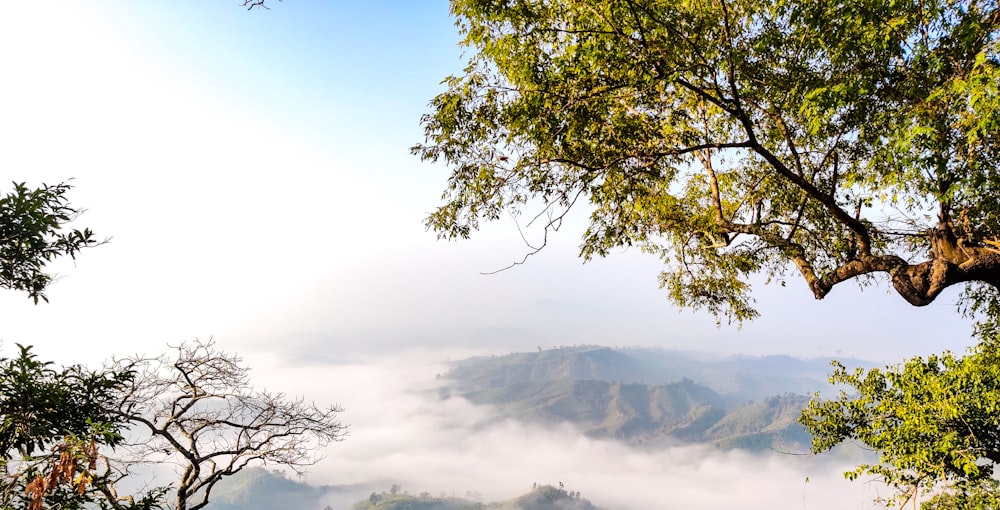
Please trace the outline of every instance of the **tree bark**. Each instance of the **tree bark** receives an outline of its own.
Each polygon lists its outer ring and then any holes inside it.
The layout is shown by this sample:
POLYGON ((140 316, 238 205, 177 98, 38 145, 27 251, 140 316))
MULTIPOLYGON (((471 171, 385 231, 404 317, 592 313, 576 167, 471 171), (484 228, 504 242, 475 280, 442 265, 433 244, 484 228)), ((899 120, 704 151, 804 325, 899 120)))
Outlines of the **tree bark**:
POLYGON ((933 302, 944 289, 960 283, 976 281, 1000 288, 1000 252, 981 246, 967 246, 965 240, 956 237, 950 223, 944 222, 929 233, 931 258, 925 261, 912 264, 897 256, 861 256, 845 263, 824 277, 818 278, 803 257, 792 257, 817 299, 822 299, 837 284, 851 278, 877 272, 888 273, 895 291, 910 304, 916 306, 925 306, 933 302))

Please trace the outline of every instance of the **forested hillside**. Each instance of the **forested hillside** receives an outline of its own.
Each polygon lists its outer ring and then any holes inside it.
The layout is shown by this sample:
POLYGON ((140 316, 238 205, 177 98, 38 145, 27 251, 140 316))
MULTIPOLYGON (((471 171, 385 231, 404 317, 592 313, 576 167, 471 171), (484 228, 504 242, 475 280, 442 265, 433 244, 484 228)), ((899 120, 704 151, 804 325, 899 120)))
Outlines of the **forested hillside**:
POLYGON ((368 500, 360 501, 354 506, 354 510, 601 510, 586 499, 582 498, 579 492, 567 490, 548 485, 536 486, 529 493, 506 501, 490 503, 483 503, 460 498, 443 496, 434 497, 427 493, 416 496, 397 491, 395 486, 391 492, 372 493, 368 500))
POLYGON ((373 487, 368 485, 358 486, 330 485, 315 486, 289 477, 281 471, 272 471, 259 467, 246 469, 221 481, 213 491, 211 501, 206 510, 319 510, 325 508, 340 510, 349 506, 362 495, 372 491, 373 487))
MULTIPOLYGON (((500 356, 478 357, 451 362, 450 370, 439 377, 435 399, 462 398, 487 409, 485 422, 466 424, 473 428, 511 420, 543 425, 570 424, 588 438, 618 441, 655 452, 676 445, 709 444, 719 449, 806 451, 809 437, 796 421, 813 392, 830 389, 826 381, 829 359, 803 360, 787 356, 735 357, 645 349, 617 349, 595 346, 577 346, 500 356)), ((311 485, 265 469, 251 469, 229 479, 214 492, 210 510, 325 509, 392 510, 597 510, 578 491, 538 484, 528 493, 499 502, 484 501, 463 485, 449 488, 459 493, 411 492, 387 481, 365 486, 311 485)))
POLYGON ((513 419, 539 423, 571 422, 589 437, 615 439, 650 445, 665 445, 683 443, 711 443, 721 446, 753 449, 805 447, 809 439, 796 420, 813 392, 829 389, 825 380, 830 361, 826 359, 802 360, 786 356, 718 358, 709 355, 646 349, 614 349, 596 346, 578 346, 500 356, 471 358, 454 363, 439 394, 445 398, 458 396, 480 405, 492 405, 496 410, 493 420, 513 419))
POLYGON ((207 510, 339 510, 349 508, 356 510, 602 510, 581 496, 581 492, 548 485, 536 485, 528 492, 512 499, 496 502, 482 502, 476 495, 470 494, 463 498, 442 494, 435 496, 425 491, 415 495, 394 484, 387 490, 374 491, 370 488, 337 486, 313 486, 301 481, 290 479, 282 473, 261 468, 250 468, 222 482, 214 494, 207 510), (360 496, 362 492, 370 493, 367 497, 360 496))

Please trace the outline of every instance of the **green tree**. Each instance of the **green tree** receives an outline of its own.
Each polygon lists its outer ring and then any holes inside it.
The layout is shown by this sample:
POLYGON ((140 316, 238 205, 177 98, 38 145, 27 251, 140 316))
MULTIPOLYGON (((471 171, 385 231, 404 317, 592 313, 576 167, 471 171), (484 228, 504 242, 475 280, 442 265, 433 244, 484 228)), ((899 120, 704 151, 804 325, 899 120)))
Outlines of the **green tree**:
POLYGON ((922 510, 988 510, 1000 508, 1000 482, 994 479, 985 479, 976 483, 959 483, 933 496, 921 504, 922 510))
POLYGON ((171 510, 197 510, 208 505, 213 487, 224 478, 258 464, 280 464, 299 472, 321 459, 317 449, 345 437, 348 428, 337 420, 340 407, 323 408, 283 394, 256 390, 249 384, 248 369, 239 357, 217 350, 212 342, 197 342, 176 347, 176 356, 134 357, 114 361, 101 371, 91 372, 77 365, 59 370, 37 359, 28 346, 20 348, 19 358, 0 360, 0 510, 73 510, 97 507, 108 510, 148 510, 167 507, 166 497, 169 492, 171 510), (180 466, 176 483, 132 495, 118 493, 117 486, 140 465, 170 463, 180 466))
POLYGON ((875 475, 897 490, 896 501, 903 501, 933 490, 945 490, 943 494, 928 502, 931 508, 996 508, 997 497, 996 482, 991 478, 1000 459, 1000 343, 987 341, 979 344, 964 357, 946 353, 938 356, 916 357, 892 368, 848 371, 838 364, 831 378, 832 383, 846 385, 850 391, 842 391, 838 398, 825 401, 816 396, 802 414, 800 421, 813 436, 812 451, 821 453, 845 442, 857 442, 878 452, 878 462, 859 466, 845 475, 852 480, 862 475, 875 475), (994 505, 982 506, 989 499, 994 505))
MULTIPOLYGON (((77 365, 56 370, 51 363, 39 361, 30 348, 19 345, 18 357, 0 359, 0 508, 39 510, 43 508, 77 509, 93 503, 121 508, 154 508, 156 494, 128 503, 108 502, 106 493, 113 492, 114 481, 110 470, 98 470, 100 447, 115 447, 122 439, 119 431, 127 422, 115 409, 119 391, 133 375, 130 371, 89 371, 77 365)), ((34 188, 15 182, 12 191, 0 197, 0 288, 26 292, 35 302, 48 300, 44 292, 53 279, 45 266, 60 256, 74 257, 83 248, 98 244, 90 230, 69 229, 66 225, 77 217, 79 210, 69 205, 66 194, 72 187, 65 183, 34 188)))
POLYGON ((89 371, 77 365, 57 370, 50 363, 39 361, 29 347, 19 346, 18 357, 0 359, 0 508, 7 510, 20 509, 39 510, 43 508, 77 509, 96 501, 101 501, 114 482, 110 472, 98 469, 99 447, 117 447, 123 440, 121 432, 128 422, 115 410, 120 393, 135 374, 130 371, 89 371))
POLYGON ((36 304, 40 300, 49 301, 44 292, 53 279, 52 275, 45 271, 47 264, 60 256, 69 256, 73 259, 81 249, 98 244, 90 229, 71 230, 66 227, 78 214, 79 210, 70 206, 65 195, 71 188, 69 184, 46 185, 33 189, 29 188, 23 183, 15 183, 13 191, 4 196, 0 196, 0 288, 27 292, 36 304))
POLYGON ((721 319, 740 321, 757 316, 749 286, 754 274, 783 283, 790 269, 798 272, 818 300, 844 281, 886 277, 899 295, 914 306, 929 305, 946 287, 964 285, 963 303, 967 312, 998 312, 1000 209, 1000 142, 1000 70, 997 40, 999 16, 996 0, 870 0, 855 2, 768 0, 610 0, 602 3, 585 0, 453 0, 451 6, 470 56, 462 74, 446 78, 447 90, 434 98, 423 122, 427 139, 412 150, 424 160, 442 161, 452 168, 442 205, 429 216, 427 224, 444 238, 465 238, 481 224, 507 214, 536 213, 545 223, 545 233, 558 228, 568 210, 587 200, 591 205, 589 227, 582 236, 582 257, 604 256, 617 247, 636 246, 665 260, 661 283, 678 305, 707 309, 721 319))

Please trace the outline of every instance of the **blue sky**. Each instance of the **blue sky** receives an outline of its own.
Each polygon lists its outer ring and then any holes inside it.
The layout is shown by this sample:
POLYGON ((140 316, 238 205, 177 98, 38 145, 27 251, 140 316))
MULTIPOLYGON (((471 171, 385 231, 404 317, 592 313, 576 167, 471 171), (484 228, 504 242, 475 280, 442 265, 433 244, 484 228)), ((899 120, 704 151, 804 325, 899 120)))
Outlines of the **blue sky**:
POLYGON ((22 294, 1 294, 4 346, 22 342, 59 361, 98 361, 112 354, 160 351, 166 343, 213 336, 222 346, 237 349, 282 349, 298 359, 335 359, 418 349, 509 351, 581 343, 640 345, 723 352, 858 356, 885 362, 969 345, 967 323, 954 312, 954 291, 924 309, 914 309, 883 288, 838 287, 824 302, 814 302, 803 284, 793 279, 787 288, 756 286, 763 318, 742 328, 717 328, 711 316, 673 309, 657 286, 658 260, 630 251, 584 265, 576 256, 584 214, 576 214, 547 249, 524 265, 489 277, 479 274, 507 265, 526 251, 513 222, 500 222, 462 243, 437 242, 421 220, 436 205, 449 170, 417 161, 407 149, 423 139, 419 119, 445 76, 462 68, 460 40, 445 1, 273 2, 271 10, 245 11, 235 0, 147 2, 97 0, 17 2, 7 6, 0 22, 0 141, 0 182, 54 183, 73 178, 72 202, 88 209, 79 221, 112 241, 57 266, 63 278, 50 289, 51 304, 34 306, 22 294))
POLYGON ((869 484, 846 484, 836 468, 824 474, 796 464, 800 458, 766 460, 693 448, 639 453, 610 442, 587 441, 562 428, 538 430, 514 424, 471 431, 462 429, 483 412, 454 399, 433 404, 410 390, 426 387, 442 366, 422 364, 477 351, 501 353, 570 344, 640 345, 727 353, 855 356, 885 362, 969 345, 968 326, 953 310, 954 291, 920 310, 882 288, 839 287, 818 303, 798 279, 783 287, 756 285, 761 319, 740 329, 716 325, 706 314, 675 310, 657 287, 658 260, 630 251, 584 265, 576 256, 586 210, 578 211, 546 249, 522 266, 490 276, 480 275, 519 259, 526 250, 512 221, 489 225, 467 242, 440 242, 423 229, 423 218, 436 206, 449 169, 420 162, 407 149, 423 139, 419 119, 445 76, 462 69, 458 36, 444 0, 350 1, 285 0, 266 11, 247 12, 234 0, 89 0, 85 2, 35 0, 5 4, 0 27, 0 182, 54 183, 73 178, 72 202, 88 210, 77 222, 112 240, 54 268, 63 276, 48 292, 52 303, 35 306, 21 293, 0 292, 0 350, 7 355, 15 342, 34 345, 42 359, 95 365, 113 355, 164 352, 167 344, 214 336, 220 347, 246 355, 256 385, 345 405, 352 435, 316 467, 315 483, 351 483, 396 476, 414 490, 474 489, 504 499, 556 475, 597 502, 631 502, 621 508, 647 508, 667 498, 689 501, 688 508, 793 508, 842 503, 848 491, 872 490, 869 484))

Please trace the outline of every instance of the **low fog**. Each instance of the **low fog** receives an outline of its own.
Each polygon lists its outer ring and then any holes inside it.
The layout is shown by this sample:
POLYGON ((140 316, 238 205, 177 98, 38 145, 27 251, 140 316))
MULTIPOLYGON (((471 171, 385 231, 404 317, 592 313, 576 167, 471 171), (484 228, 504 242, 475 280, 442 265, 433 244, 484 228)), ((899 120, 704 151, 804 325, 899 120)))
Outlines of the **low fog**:
MULTIPOLYGON (((746 509, 809 509, 876 508, 873 499, 887 492, 875 482, 847 482, 842 475, 849 463, 795 452, 759 454, 692 446, 646 451, 611 441, 587 439, 568 426, 541 427, 512 422, 485 424, 491 411, 457 398, 442 400, 433 397, 438 375, 448 371, 443 362, 451 353, 422 351, 358 362, 308 364, 261 353, 247 355, 253 367, 255 384, 322 402, 344 405, 343 421, 350 424, 349 438, 324 450, 326 458, 311 469, 305 480, 314 485, 365 485, 350 498, 364 498, 372 489, 387 490, 392 483, 413 494, 424 492, 462 496, 477 492, 485 502, 509 499, 529 491, 533 484, 562 484, 608 510, 646 510, 650 508, 716 509, 736 507, 746 509)), ((350 508, 346 498, 321 501, 319 507, 350 508)))

